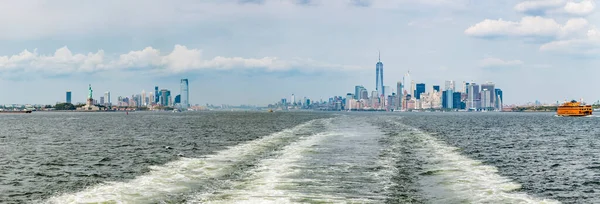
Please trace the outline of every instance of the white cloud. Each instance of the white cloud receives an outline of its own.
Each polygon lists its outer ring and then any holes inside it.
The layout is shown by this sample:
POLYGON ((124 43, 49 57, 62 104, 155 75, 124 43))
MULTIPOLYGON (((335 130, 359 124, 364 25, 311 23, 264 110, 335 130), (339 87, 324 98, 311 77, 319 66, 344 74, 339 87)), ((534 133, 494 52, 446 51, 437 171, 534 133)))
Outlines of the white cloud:
POLYGON ((525 1, 518 4, 514 7, 516 11, 533 15, 553 14, 558 13, 573 15, 578 15, 582 16, 592 14, 595 8, 595 4, 594 0, 573 1, 561 0, 531 0, 529 1, 525 1))
POLYGON ((586 36, 578 38, 563 40, 555 41, 547 43, 541 46, 539 50, 544 51, 561 52, 573 54, 600 54, 600 30, 596 29, 589 29, 586 36))
POLYGON ((590 14, 594 11, 595 7, 595 2, 592 0, 584 0, 586 1, 578 2, 568 2, 564 7, 564 11, 567 13, 575 15, 586 15, 590 14))
POLYGON ((502 37, 506 36, 513 37, 555 37, 559 38, 574 35, 587 28, 589 24, 587 20, 582 18, 576 18, 570 19, 563 25, 560 24, 553 19, 545 18, 538 16, 535 17, 527 16, 516 22, 510 21, 506 21, 502 19, 496 20, 486 19, 483 21, 472 26, 465 30, 465 34, 475 37, 502 37))
POLYGON ((28 71, 40 71, 57 73, 74 72, 83 72, 96 70, 104 68, 104 51, 100 49, 97 53, 79 54, 72 54, 70 50, 66 47, 63 47, 56 50, 56 52, 52 55, 42 55, 38 54, 36 49, 32 52, 25 50, 16 55, 8 56, 0 56, 0 71, 13 71, 17 70, 28 71))
POLYGON ((299 68, 308 69, 359 69, 362 67, 344 65, 330 64, 319 62, 309 59, 302 59, 282 60, 275 57, 252 58, 234 57, 226 57, 218 56, 211 59, 205 59, 200 49, 189 49, 185 46, 181 45, 175 45, 173 50, 169 53, 163 54, 157 49, 151 47, 147 47, 141 50, 131 51, 125 54, 121 54, 117 59, 106 59, 102 49, 95 53, 81 54, 73 54, 66 46, 58 49, 53 55, 42 55, 38 54, 36 49, 32 52, 25 50, 18 54, 10 56, 0 56, 0 72, 5 71, 18 71, 33 72, 56 73, 91 72, 109 70, 136 69, 153 70, 158 70, 163 72, 176 73, 193 70, 206 69, 262 69, 270 71, 282 71, 299 68))
POLYGON ((489 57, 479 61, 479 66, 483 68, 494 67, 504 67, 520 65, 525 64, 520 60, 504 60, 497 58, 489 57))

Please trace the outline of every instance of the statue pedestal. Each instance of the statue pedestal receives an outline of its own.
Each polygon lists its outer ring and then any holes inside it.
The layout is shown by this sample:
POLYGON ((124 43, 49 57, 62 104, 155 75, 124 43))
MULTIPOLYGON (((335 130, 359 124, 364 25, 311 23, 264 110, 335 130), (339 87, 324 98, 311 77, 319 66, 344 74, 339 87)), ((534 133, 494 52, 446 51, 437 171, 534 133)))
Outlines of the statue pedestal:
POLYGON ((86 102, 86 105, 77 109, 79 111, 99 111, 101 110, 100 107, 94 105, 94 100, 92 98, 88 98, 86 102))

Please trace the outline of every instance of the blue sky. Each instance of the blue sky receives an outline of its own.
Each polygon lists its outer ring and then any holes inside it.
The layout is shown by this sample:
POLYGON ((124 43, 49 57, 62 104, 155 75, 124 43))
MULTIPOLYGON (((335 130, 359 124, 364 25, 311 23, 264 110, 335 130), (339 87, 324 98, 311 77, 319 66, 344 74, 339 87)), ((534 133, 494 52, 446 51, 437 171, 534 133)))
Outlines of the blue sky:
POLYGON ((596 1, 540 0, 525 1, 425 0, 267 0, 174 0, 84 1, 68 0, 32 1, 6 1, 0 9, 0 19, 3 23, 0 33, 0 84, 3 92, 0 103, 53 103, 64 100, 65 90, 72 90, 74 101, 85 101, 87 84, 92 84, 97 99, 104 91, 111 91, 113 98, 151 90, 156 85, 179 93, 179 78, 190 78, 190 102, 194 104, 267 104, 292 95, 319 100, 353 91, 355 85, 363 85, 370 90, 374 90, 377 53, 380 49, 385 72, 384 85, 393 87, 409 69, 413 79, 427 84, 428 91, 434 83, 443 85, 445 80, 485 82, 491 81, 504 90, 505 104, 539 100, 548 102, 582 98, 589 102, 600 100, 600 93, 594 90, 600 86, 600 31, 598 27, 600 20, 596 1))

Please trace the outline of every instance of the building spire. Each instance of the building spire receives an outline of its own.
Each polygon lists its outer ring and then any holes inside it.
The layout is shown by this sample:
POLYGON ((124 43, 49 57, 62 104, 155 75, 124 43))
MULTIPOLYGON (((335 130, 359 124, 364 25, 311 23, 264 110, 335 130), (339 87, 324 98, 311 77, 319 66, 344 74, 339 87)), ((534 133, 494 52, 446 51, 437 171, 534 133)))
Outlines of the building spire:
POLYGON ((378 61, 380 62, 381 61, 380 58, 380 50, 378 50, 379 56, 378 61))

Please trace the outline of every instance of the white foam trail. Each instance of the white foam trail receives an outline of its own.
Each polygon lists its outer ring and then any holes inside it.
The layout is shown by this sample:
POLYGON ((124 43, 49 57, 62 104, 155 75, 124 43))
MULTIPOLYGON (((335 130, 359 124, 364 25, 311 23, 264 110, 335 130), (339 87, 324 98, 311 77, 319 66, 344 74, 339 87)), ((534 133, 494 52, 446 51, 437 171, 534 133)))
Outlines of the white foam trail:
POLYGON ((166 164, 161 166, 152 166, 150 172, 127 182, 109 182, 92 187, 76 193, 60 195, 49 199, 44 203, 102 203, 106 202, 115 203, 153 203, 160 202, 167 197, 187 193, 196 188, 211 188, 211 179, 215 180, 237 170, 235 164, 244 161, 249 156, 268 151, 278 144, 283 143, 291 138, 295 137, 294 133, 316 122, 316 120, 314 120, 289 129, 284 130, 265 137, 232 147, 218 152, 205 158, 183 158, 166 164))
POLYGON ((295 169, 297 161, 301 160, 303 154, 313 145, 317 144, 325 137, 332 136, 332 133, 321 133, 293 143, 281 150, 282 154, 278 157, 263 160, 258 164, 258 168, 253 171, 252 176, 237 184, 233 190, 221 192, 216 196, 205 194, 197 195, 195 200, 191 203, 199 202, 206 203, 292 203, 294 199, 298 199, 304 195, 285 190, 285 185, 293 185, 293 179, 287 177, 299 172, 295 169))
POLYGON ((434 203, 559 203, 558 201, 547 199, 541 199, 527 194, 513 191, 520 189, 521 185, 509 179, 498 174, 496 167, 484 165, 480 162, 464 156, 457 152, 458 148, 447 145, 443 142, 419 130, 400 123, 396 123, 405 127, 409 130, 404 136, 410 136, 410 134, 422 140, 417 150, 423 162, 422 166, 424 170, 422 174, 420 182, 423 191, 428 200, 434 203))
MULTIPOLYGON (((350 202, 363 203, 369 202, 369 200, 353 198, 348 198, 342 195, 336 195, 328 194, 323 191, 317 192, 301 192, 307 186, 299 186, 298 183, 306 182, 315 182, 311 179, 299 177, 303 173, 301 169, 307 169, 304 162, 307 154, 312 154, 316 147, 325 143, 327 139, 347 136, 338 129, 333 128, 326 132, 314 135, 295 142, 285 147, 279 151, 279 156, 272 158, 261 160, 257 168, 250 172, 250 176, 237 184, 230 190, 225 191, 214 194, 203 194, 197 195, 188 203, 211 203, 215 204, 228 203, 313 203, 346 203, 350 202)), ((339 186, 331 186, 336 188, 339 186)))

